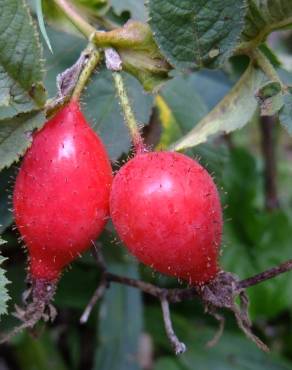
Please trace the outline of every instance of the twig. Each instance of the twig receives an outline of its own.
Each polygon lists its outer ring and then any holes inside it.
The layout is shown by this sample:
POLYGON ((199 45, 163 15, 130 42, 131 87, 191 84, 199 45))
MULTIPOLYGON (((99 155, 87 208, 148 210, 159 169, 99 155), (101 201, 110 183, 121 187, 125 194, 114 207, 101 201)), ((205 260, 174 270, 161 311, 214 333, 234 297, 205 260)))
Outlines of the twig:
POLYGON ((186 351, 186 347, 184 343, 179 341, 179 340, 174 331, 173 328, 171 320, 169 307, 169 303, 167 299, 163 297, 163 298, 160 299, 161 303, 162 310, 165 328, 167 335, 176 354, 176 355, 184 353, 186 351))
POLYGON ((207 342, 206 347, 210 348, 215 346, 217 344, 221 337, 223 333, 225 325, 225 318, 220 314, 212 310, 209 310, 208 313, 212 316, 219 322, 219 326, 217 331, 212 339, 207 342))
POLYGON ((235 316, 238 325, 240 329, 244 332, 246 336, 258 346, 258 348, 268 353, 270 350, 268 346, 264 343, 255 335, 253 333, 251 329, 250 321, 248 320, 243 320, 242 314, 236 305, 234 305, 232 310, 235 316))
POLYGON ((27 322, 25 322, 16 327, 8 333, 2 336, 0 340, 0 344, 2 344, 10 342, 11 339, 15 337, 15 335, 19 334, 20 333, 25 329, 33 328, 36 323, 35 319, 32 320, 27 322))
POLYGON ((265 281, 272 278, 289 271, 292 270, 292 260, 289 260, 275 267, 274 267, 256 275, 238 282, 236 287, 238 290, 245 289, 254 285, 256 285, 265 281))
POLYGON ((85 324, 88 320, 91 313, 98 300, 103 296, 106 290, 109 285, 109 281, 106 275, 106 265, 103 256, 101 252, 101 245, 96 245, 98 244, 93 241, 92 242, 93 246, 91 250, 99 268, 100 268, 102 275, 101 279, 99 284, 82 314, 80 318, 80 322, 81 324, 85 324))
MULTIPOLYGON (((157 286, 143 281, 138 279, 129 278, 108 272, 105 272, 106 280, 109 282, 113 282, 133 287, 138 289, 145 293, 153 296, 159 299, 165 297, 169 302, 174 303, 180 302, 186 300, 190 300, 199 295, 196 287, 180 289, 173 289, 161 288, 157 286)), ((258 284, 275 277, 286 272, 292 269, 292 260, 283 263, 278 266, 274 267, 263 272, 246 279, 240 281, 236 283, 235 291, 238 291, 258 284)))
POLYGON ((265 197, 265 201, 266 209, 269 210, 277 209, 279 206, 279 201, 277 193, 277 184, 276 180, 277 176, 277 164, 275 147, 274 143, 275 129, 276 128, 275 121, 276 120, 275 116, 261 116, 260 119, 260 127, 262 135, 262 150, 264 161, 265 169, 264 167, 265 197))
MULTIPOLYGON (((109 283, 112 282, 121 284, 133 287, 138 289, 145 293, 153 296, 159 299, 164 297, 171 303, 175 303, 187 300, 190 300, 199 295, 196 287, 180 289, 173 289, 161 288, 157 286, 143 281, 138 279, 129 278, 108 272, 105 272, 106 279, 109 283)), ((251 277, 237 282, 235 289, 236 291, 240 291, 251 286, 256 285, 265 281, 266 280, 273 278, 280 274, 287 272, 292 269, 292 259, 276 267, 270 269, 251 277)))
POLYGON ((80 323, 83 324, 84 324, 87 322, 90 315, 94 307, 97 302, 104 294, 108 285, 108 281, 104 278, 103 278, 100 283, 86 307, 80 319, 80 323))
POLYGON ((207 285, 182 289, 171 289, 161 288, 141 280, 121 276, 108 272, 101 253, 101 249, 94 244, 93 252, 98 265, 102 273, 101 281, 80 319, 81 324, 87 322, 90 314, 97 300, 101 298, 109 284, 113 282, 129 286, 136 288, 145 293, 152 295, 160 300, 166 332, 172 346, 177 354, 185 352, 186 346, 179 340, 174 332, 170 316, 169 303, 173 303, 189 299, 193 299, 196 296, 200 297, 207 311, 220 322, 219 330, 213 339, 207 345, 214 345, 219 339, 222 334, 224 326, 224 318, 215 310, 225 308, 231 310, 235 316, 239 326, 247 336, 253 341, 264 351, 269 351, 268 347, 256 336, 253 333, 251 329, 251 323, 248 316, 248 298, 245 292, 245 288, 255 285, 292 269, 292 259, 284 263, 247 279, 239 281, 236 275, 227 272, 221 271, 215 279, 207 285), (239 297, 240 305, 236 304, 236 297, 239 297))
POLYGON ((142 291, 155 297, 161 299, 164 295, 168 296, 168 293, 172 290, 164 289, 166 288, 161 288, 149 283, 147 283, 141 280, 129 278, 127 277, 121 276, 107 272, 106 275, 108 281, 122 284, 137 288, 142 291))

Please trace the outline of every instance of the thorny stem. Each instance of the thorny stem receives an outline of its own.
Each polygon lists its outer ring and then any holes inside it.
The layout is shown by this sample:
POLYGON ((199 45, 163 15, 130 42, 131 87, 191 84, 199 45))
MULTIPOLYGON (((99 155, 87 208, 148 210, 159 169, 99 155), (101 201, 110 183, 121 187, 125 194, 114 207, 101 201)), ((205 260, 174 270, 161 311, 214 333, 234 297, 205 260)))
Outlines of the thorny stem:
POLYGON ((113 77, 117 93, 123 112, 126 123, 129 130, 130 135, 136 152, 137 153, 145 151, 145 148, 134 113, 132 109, 124 82, 120 72, 113 72, 113 77))
POLYGON ((275 149, 274 141, 275 139, 276 120, 275 116, 262 116, 259 123, 262 136, 262 150, 264 161, 264 170, 265 202, 265 206, 267 210, 273 210, 279 208, 279 201, 277 191, 277 165, 275 149))
POLYGON ((134 114, 124 82, 122 76, 119 72, 121 71, 122 67, 122 61, 118 53, 115 49, 111 48, 106 48, 105 53, 106 65, 108 69, 112 71, 114 81, 116 90, 119 100, 122 107, 124 118, 126 123, 134 146, 136 153, 139 153, 145 151, 145 146, 139 130, 139 127, 134 114))

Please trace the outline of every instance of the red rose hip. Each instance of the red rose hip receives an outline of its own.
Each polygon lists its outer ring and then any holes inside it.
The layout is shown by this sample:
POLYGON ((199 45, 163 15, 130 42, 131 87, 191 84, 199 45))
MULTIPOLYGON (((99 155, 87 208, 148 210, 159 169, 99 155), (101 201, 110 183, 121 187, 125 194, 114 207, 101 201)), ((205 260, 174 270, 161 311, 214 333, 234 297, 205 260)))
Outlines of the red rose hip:
POLYGON ((14 213, 16 224, 29 251, 29 273, 33 280, 42 279, 46 281, 53 281, 58 278, 63 268, 90 246, 92 241, 100 234, 107 220, 109 213, 109 196, 112 179, 112 173, 108 156, 101 141, 87 123, 85 118, 80 110, 78 102, 72 101, 47 122, 43 128, 34 135, 32 146, 27 152, 24 158, 17 177, 13 197, 14 213))
POLYGON ((197 162, 182 154, 171 152, 151 152, 137 155, 123 166, 116 175, 113 182, 110 201, 111 216, 115 227, 121 239, 132 254, 136 256, 138 260, 162 273, 186 280, 191 284, 204 284, 215 278, 218 271, 218 257, 222 232, 222 214, 220 201, 216 186, 207 171, 197 162))

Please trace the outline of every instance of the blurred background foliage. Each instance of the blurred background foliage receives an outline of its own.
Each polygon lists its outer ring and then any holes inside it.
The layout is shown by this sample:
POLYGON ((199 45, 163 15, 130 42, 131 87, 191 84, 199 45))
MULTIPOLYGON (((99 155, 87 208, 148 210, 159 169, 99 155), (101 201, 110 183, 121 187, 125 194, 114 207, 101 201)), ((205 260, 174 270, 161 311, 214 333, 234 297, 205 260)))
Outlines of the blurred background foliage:
MULTIPOLYGON (((91 255, 87 253, 68 269, 60 281, 55 300, 58 313, 56 321, 49 325, 40 324, 37 330, 40 334, 36 339, 25 332, 14 338, 11 344, 0 346, 0 369, 39 370, 76 370, 80 369, 113 370, 287 370, 292 368, 292 272, 249 289, 251 315, 256 331, 271 347, 272 354, 261 353, 238 329, 232 316, 227 314, 227 327, 218 345, 211 349, 205 349, 206 342, 213 336, 218 326, 213 319, 205 315, 199 301, 185 302, 171 306, 175 328, 179 337, 186 343, 188 350, 184 355, 175 358, 165 334, 159 302, 135 289, 113 284, 94 310, 87 324, 79 324, 80 317, 99 281, 99 272, 91 255)), ((223 268, 236 274, 242 279, 291 258, 292 202, 292 142, 275 120, 270 123, 277 168, 277 192, 280 208, 267 209, 265 195, 265 157, 263 153, 263 132, 261 119, 257 113, 245 128, 187 151, 189 155, 200 160, 212 174, 219 187, 224 207, 225 225, 221 262, 223 268)), ((143 123, 146 142, 159 150, 164 149, 187 132, 219 102, 236 82, 246 65, 246 58, 237 57, 230 60, 223 70, 198 72, 191 69, 183 74, 175 74, 173 79, 168 81, 157 96, 146 94, 139 83, 131 76, 125 75, 127 87, 139 122, 143 123)), ((130 142, 117 101, 110 73, 102 68, 94 76, 82 100, 84 111, 93 128, 100 134, 105 143, 116 169, 128 157, 130 142)), ((86 43, 53 5, 50 0, 42 2, 46 21, 46 31, 54 53, 51 53, 43 39, 45 67, 45 85, 50 98, 56 94, 55 76, 75 62, 86 43)), ((10 283, 8 287, 10 296, 9 314, 15 303, 21 304, 21 293, 25 290, 26 254, 18 242, 10 210, 10 197, 17 169, 16 164, 0 173, 0 224, 6 244, 2 246, 2 254, 7 258, 4 263, 10 283)), ((153 272, 148 268, 137 263, 121 246, 109 223, 100 240, 109 270, 123 275, 141 278, 164 287, 176 287, 182 283, 153 272)), ((89 20, 97 25, 110 27, 122 24, 130 17, 140 20, 148 19, 142 1, 134 0, 73 0, 75 4, 89 20)), ((292 82, 292 33, 287 31, 273 34, 269 42, 281 63, 280 72, 285 81, 292 82)), ((10 314, 1 320, 1 331, 7 330, 17 323, 10 314)), ((32 13, 36 11, 35 2, 31 0, 32 13)))

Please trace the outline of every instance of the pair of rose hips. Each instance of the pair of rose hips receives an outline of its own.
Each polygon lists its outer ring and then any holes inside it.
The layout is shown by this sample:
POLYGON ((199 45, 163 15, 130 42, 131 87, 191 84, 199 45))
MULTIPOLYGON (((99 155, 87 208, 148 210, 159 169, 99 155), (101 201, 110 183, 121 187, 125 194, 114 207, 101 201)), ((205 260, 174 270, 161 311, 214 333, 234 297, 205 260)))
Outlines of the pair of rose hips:
POLYGON ((98 237, 110 215, 118 234, 128 249, 140 261, 162 273, 183 279, 192 284, 204 284, 213 279, 218 271, 218 255, 221 241, 222 227, 222 212, 217 189, 210 175, 199 163, 184 155, 172 152, 152 152, 138 153, 123 166, 113 178, 109 159, 101 140, 89 126, 76 101, 72 101, 63 108, 34 136, 32 145, 25 155, 17 177, 13 197, 15 221, 29 252, 29 275, 33 281, 42 280, 53 282, 57 281, 63 269, 67 265, 90 246, 92 241, 98 237))

